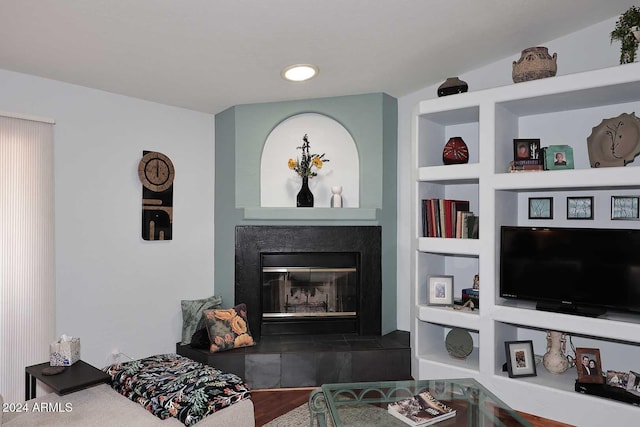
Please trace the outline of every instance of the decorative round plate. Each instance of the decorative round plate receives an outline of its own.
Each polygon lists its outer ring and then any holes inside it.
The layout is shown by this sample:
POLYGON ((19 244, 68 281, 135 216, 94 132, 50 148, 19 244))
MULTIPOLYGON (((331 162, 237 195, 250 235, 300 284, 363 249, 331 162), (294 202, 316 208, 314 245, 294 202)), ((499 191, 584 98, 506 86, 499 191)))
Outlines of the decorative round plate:
POLYGON ((473 351, 473 340, 470 334, 467 330, 460 328, 453 328, 447 335, 445 341, 447 351, 454 358, 464 359, 473 351))
POLYGON ((607 167, 624 166, 634 160, 634 158, 640 154, 640 119, 633 113, 630 114, 624 113, 614 118, 603 119, 601 123, 593 128, 591 135, 587 138, 588 152, 591 167, 595 168, 602 167, 607 167))
POLYGON ((463 164, 468 162, 469 158, 469 154, 467 146, 464 141, 461 137, 451 137, 445 145, 443 151, 443 162, 445 165, 456 164, 463 164))

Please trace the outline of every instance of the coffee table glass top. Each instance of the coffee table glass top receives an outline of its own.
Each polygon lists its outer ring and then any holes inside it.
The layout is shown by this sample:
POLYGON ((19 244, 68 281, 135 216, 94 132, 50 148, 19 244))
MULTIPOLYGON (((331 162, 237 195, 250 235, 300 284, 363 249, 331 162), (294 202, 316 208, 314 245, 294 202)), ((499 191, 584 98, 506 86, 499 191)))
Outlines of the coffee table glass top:
POLYGON ((336 427, 357 426, 407 426, 404 422, 388 414, 387 409, 388 404, 400 400, 414 396, 423 391, 429 391, 432 395, 457 411, 455 417, 435 423, 438 427, 459 426, 481 426, 485 427, 498 426, 507 427, 532 425, 478 382, 470 378, 459 379, 410 381, 395 381, 331 384, 325 384, 312 392, 309 401, 309 406, 312 416, 317 418, 319 425, 326 425, 325 414, 329 415, 336 427))

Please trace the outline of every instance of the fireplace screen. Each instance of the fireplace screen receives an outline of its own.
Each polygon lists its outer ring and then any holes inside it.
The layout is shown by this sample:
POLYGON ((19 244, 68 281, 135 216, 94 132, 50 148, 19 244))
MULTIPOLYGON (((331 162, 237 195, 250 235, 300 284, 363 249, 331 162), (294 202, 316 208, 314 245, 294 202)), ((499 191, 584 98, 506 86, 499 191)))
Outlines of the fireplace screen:
POLYGON ((279 255, 263 255, 262 278, 263 282, 262 297, 263 318, 273 318, 318 317, 355 317, 357 313, 357 271, 354 256, 350 254, 298 254, 279 255), (331 267, 326 264, 336 264, 331 267))

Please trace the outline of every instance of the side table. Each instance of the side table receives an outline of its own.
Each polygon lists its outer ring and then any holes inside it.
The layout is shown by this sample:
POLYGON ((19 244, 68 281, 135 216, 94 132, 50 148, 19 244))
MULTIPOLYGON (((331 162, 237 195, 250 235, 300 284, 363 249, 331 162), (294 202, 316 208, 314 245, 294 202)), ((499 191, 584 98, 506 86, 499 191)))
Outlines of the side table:
POLYGON ((43 375, 42 370, 50 366, 50 362, 29 366, 25 368, 25 401, 36 397, 36 379, 40 381, 54 390, 57 395, 64 395, 70 393, 99 384, 109 382, 111 378, 108 374, 81 360, 66 368, 62 373, 54 375, 43 375))

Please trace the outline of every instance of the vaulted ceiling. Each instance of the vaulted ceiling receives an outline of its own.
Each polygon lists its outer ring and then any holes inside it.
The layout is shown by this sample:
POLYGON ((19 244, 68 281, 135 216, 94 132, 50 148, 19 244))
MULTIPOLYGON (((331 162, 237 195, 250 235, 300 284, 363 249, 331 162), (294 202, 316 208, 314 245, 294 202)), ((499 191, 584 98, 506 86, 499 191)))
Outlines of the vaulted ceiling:
POLYGON ((1 0, 0 5, 0 68, 25 73, 198 111, 216 113, 232 105, 375 92, 384 92, 397 97, 506 57, 527 47, 543 43, 621 14, 635 2, 628 0, 258 0, 1 0), (309 82, 292 84, 281 80, 280 73, 285 66, 296 63, 314 63, 320 68, 320 74, 309 82))

